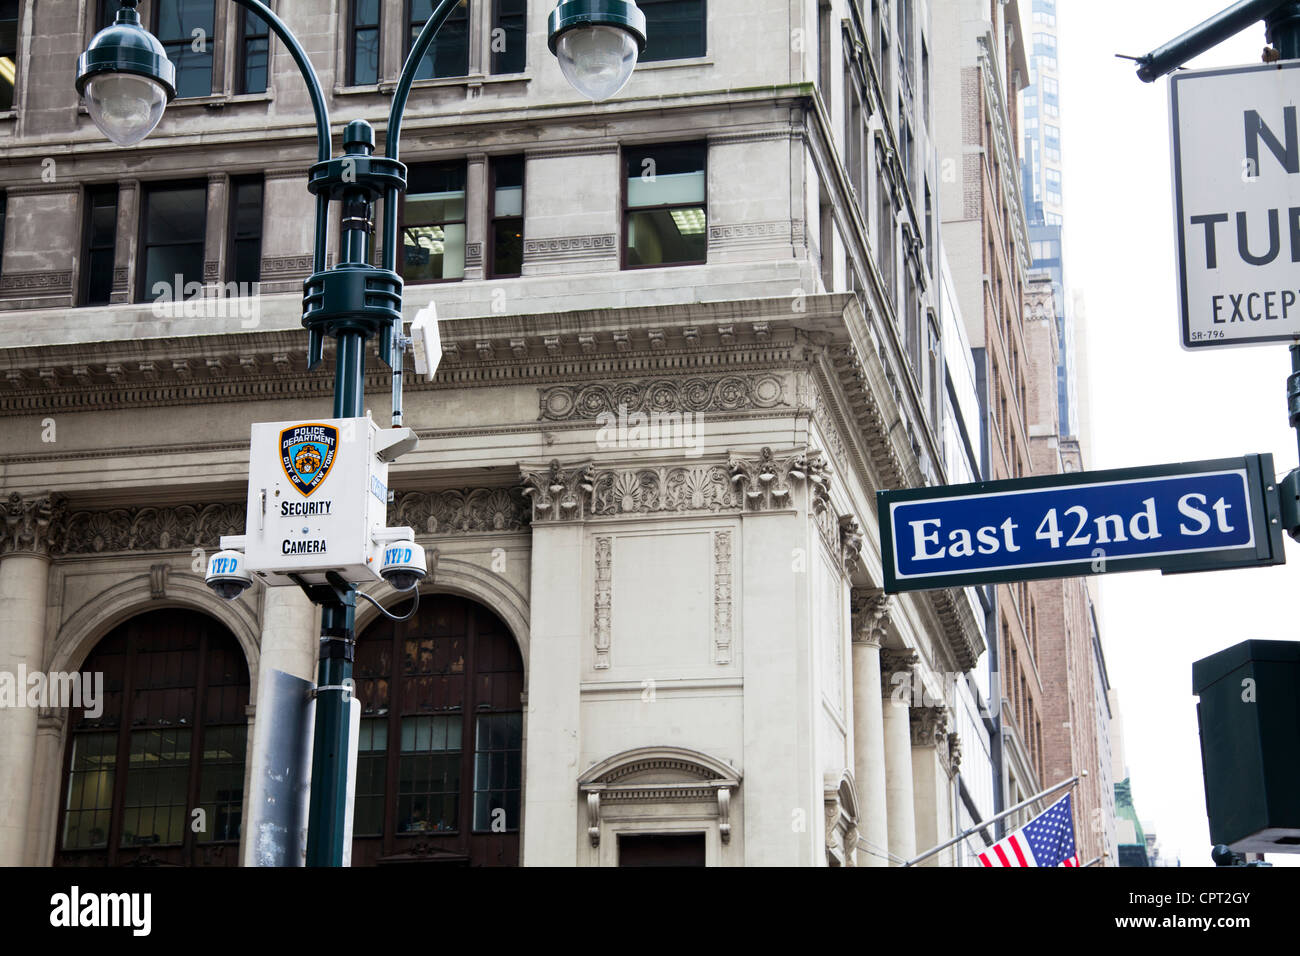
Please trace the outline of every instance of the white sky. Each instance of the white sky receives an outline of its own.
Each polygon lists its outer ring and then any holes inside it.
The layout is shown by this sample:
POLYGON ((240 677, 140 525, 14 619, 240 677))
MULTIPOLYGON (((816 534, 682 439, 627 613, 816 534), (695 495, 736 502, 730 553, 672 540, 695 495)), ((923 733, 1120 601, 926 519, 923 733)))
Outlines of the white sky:
MULTIPOLYGON (((1067 284, 1085 296, 1092 450, 1087 468, 1111 468, 1272 452, 1280 476, 1297 465, 1297 438, 1287 423, 1285 387, 1291 364, 1286 344, 1186 352, 1180 346, 1174 247, 1167 79, 1145 85, 1135 77, 1135 65, 1113 54, 1142 55, 1230 4, 1228 0, 1059 0, 1058 11, 1067 284)), ((1191 662, 1246 639, 1296 639, 1299 549, 1287 539, 1289 566, 1166 577, 1152 571, 1103 578, 1100 622, 1111 682, 1120 694, 1127 761, 1138 815, 1153 826, 1166 855, 1180 855, 1184 866, 1211 865, 1191 662)), ((1194 67, 1258 63, 1265 40, 1261 23, 1189 64, 1194 67)), ((1269 855, 1275 865, 1300 864, 1300 855, 1269 855)))

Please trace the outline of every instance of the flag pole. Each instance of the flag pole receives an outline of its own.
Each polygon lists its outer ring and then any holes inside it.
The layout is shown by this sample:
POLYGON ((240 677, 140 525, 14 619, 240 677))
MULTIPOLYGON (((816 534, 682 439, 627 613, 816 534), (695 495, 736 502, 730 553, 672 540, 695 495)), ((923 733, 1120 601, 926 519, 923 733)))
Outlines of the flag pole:
POLYGON ((931 857, 977 832, 1059 790, 1076 785, 1089 771, 1083 770, 1080 774, 1063 781, 968 829, 949 840, 903 863, 904 868, 912 866, 931 857))

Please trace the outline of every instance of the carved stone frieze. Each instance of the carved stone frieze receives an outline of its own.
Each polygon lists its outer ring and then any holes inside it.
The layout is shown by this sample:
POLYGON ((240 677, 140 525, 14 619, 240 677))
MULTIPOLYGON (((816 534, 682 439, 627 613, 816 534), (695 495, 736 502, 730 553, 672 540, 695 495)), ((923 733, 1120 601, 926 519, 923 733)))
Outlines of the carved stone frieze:
POLYGON ((66 528, 65 516, 66 500, 62 495, 54 494, 30 497, 13 492, 0 505, 3 510, 3 537, 0 541, 0 554, 24 553, 28 554, 49 555, 57 553, 61 545, 66 528))
POLYGON ((592 481, 593 489, 591 515, 600 517, 665 512, 719 512, 739 510, 742 499, 729 479, 728 470, 721 465, 697 465, 597 471, 592 481))
POLYGON ((776 373, 749 373, 751 374, 633 381, 615 381, 576 385, 563 384, 539 389, 539 420, 558 421, 593 419, 605 414, 696 412, 726 412, 749 409, 767 409, 785 404, 783 379, 776 373))
POLYGON ((563 467, 558 460, 553 460, 542 470, 530 471, 525 468, 522 472, 523 486, 522 493, 532 499, 532 522, 578 519, 585 518, 591 506, 594 465, 590 462, 563 467))
POLYGON ((396 526, 410 526, 420 533, 448 535, 521 531, 527 527, 530 515, 529 503, 518 488, 467 488, 426 493, 420 492, 399 493, 389 509, 389 522, 396 526))
POLYGON ((220 536, 243 534, 245 530, 245 503, 189 505, 71 512, 67 517, 66 530, 58 549, 58 554, 90 554, 129 551, 159 551, 218 547, 220 536))

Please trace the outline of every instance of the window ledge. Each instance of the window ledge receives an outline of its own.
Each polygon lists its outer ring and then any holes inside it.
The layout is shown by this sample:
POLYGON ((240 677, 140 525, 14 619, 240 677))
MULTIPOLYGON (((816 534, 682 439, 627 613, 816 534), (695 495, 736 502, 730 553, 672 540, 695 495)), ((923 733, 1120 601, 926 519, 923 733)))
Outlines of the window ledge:
MULTIPOLYGON (((268 91, 263 93, 247 94, 216 94, 200 97, 175 98, 166 105, 168 111, 178 108, 189 108, 206 107, 214 109, 219 109, 229 105, 237 105, 262 102, 271 102, 275 97, 268 91)), ((77 110, 79 115, 89 116, 88 111, 83 102, 79 100, 77 110)), ((4 114, 0 113, 0 119, 4 119, 4 114)))
POLYGON ((15 108, 6 110, 0 111, 0 123, 15 122, 17 118, 18 112, 15 108))
MULTIPOLYGON (((412 91, 423 89, 451 87, 479 87, 485 85, 497 85, 507 83, 531 83, 532 75, 525 72, 506 74, 474 74, 463 76, 418 80, 412 84, 412 91)), ((333 93, 337 96, 362 95, 382 95, 391 97, 396 87, 396 81, 385 80, 379 83, 356 86, 334 86, 333 93)))
POLYGON ((696 57, 645 62, 637 62, 636 71, 648 70, 682 68, 701 66, 714 66, 714 61, 711 56, 707 55, 701 57, 696 57))

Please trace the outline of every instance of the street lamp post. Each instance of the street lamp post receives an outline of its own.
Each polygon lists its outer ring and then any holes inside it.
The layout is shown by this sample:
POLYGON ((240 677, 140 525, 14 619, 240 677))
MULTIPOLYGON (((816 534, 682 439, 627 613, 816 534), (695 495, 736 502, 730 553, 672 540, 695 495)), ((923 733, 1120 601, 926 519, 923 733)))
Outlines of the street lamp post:
MULTIPOLYGON (((398 160, 401 122, 419 64, 460 0, 441 0, 418 35, 395 88, 387 127, 385 156, 374 156, 375 130, 364 120, 349 122, 343 133, 344 155, 333 158, 329 115, 322 87, 300 42, 262 0, 231 0, 261 18, 286 47, 306 82, 315 118, 319 157, 309 171, 308 188, 316 198, 313 274, 304 282, 302 325, 308 330, 308 368, 322 362, 325 336, 336 338, 333 417, 356 418, 363 416, 366 341, 378 337, 380 357, 399 374, 403 357, 400 342, 403 281, 396 269, 398 196, 406 191, 406 167, 398 160), (339 263, 326 268, 328 213, 331 200, 343 204, 339 263), (383 266, 370 265, 374 202, 383 197, 383 266)), ((334 576, 335 584, 303 586, 311 600, 322 607, 322 616, 307 856, 308 866, 343 865, 347 778, 356 586, 334 576)), ((115 22, 97 34, 77 62, 76 86, 96 126, 115 144, 126 146, 140 142, 155 129, 175 92, 175 68, 161 43, 141 25, 136 0, 122 0, 115 22)), ((567 80, 582 94, 597 101, 617 94, 628 82, 645 43, 645 18, 633 0, 560 0, 550 17, 550 45, 567 80)))

